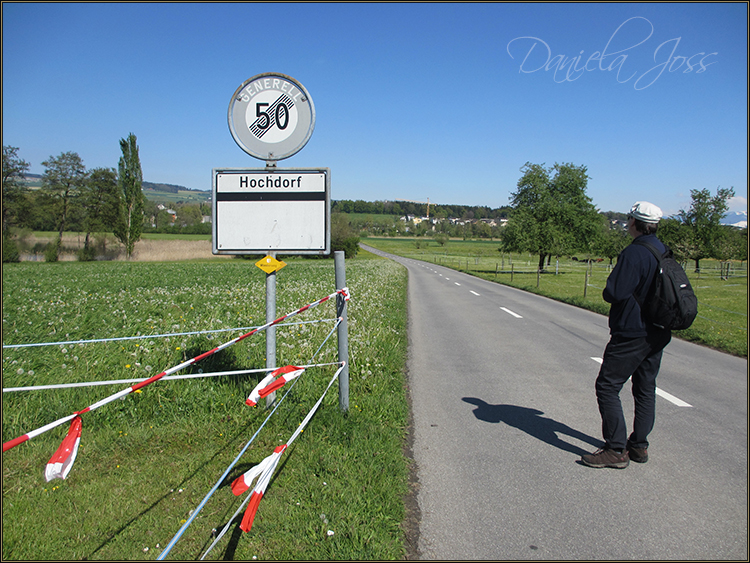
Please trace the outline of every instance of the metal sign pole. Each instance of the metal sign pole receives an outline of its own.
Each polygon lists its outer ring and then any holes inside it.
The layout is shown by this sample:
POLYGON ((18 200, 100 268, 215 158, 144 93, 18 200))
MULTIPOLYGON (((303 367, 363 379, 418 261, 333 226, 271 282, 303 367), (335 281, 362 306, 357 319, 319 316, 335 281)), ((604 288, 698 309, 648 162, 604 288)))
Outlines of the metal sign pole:
MULTIPOLYGON (((276 321, 276 271, 266 274, 266 323, 276 321)), ((266 331, 266 368, 276 368, 276 326, 271 326, 266 331)), ((274 404, 276 396, 275 391, 266 397, 266 407, 269 408, 274 404)), ((275 259, 275 253, 269 253, 270 256, 275 259)))
MULTIPOLYGON (((347 305, 345 298, 341 295, 337 295, 337 315, 343 319, 337 328, 338 344, 338 362, 345 362, 345 366, 339 375, 339 401, 340 409, 345 412, 349 411, 349 369, 348 336, 347 305)), ((334 251, 335 278, 336 290, 346 288, 345 255, 344 251, 334 251)))
MULTIPOLYGON (((330 171, 326 169, 277 169, 276 163, 295 154, 305 146, 313 133, 316 117, 313 101, 304 86, 288 75, 276 73, 261 73, 247 80, 234 91, 228 108, 227 119, 231 135, 242 150, 253 157, 266 162, 266 170, 246 169, 214 169, 212 181, 213 216, 212 239, 212 253, 237 255, 267 252, 267 256, 255 264, 266 272, 266 323, 276 321, 276 272, 286 264, 275 259, 276 251, 288 254, 314 254, 325 255, 330 253, 330 171)), ((266 331, 266 368, 276 369, 276 327, 271 325, 266 331)), ((275 393, 267 395, 266 406, 271 406, 275 400, 275 393)))

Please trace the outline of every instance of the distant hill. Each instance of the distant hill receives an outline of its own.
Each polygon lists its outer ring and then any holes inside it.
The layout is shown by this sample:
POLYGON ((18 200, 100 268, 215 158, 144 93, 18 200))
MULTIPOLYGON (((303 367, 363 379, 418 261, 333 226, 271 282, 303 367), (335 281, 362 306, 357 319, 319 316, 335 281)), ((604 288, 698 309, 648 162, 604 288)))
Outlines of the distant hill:
POLYGON ((172 204, 181 201, 185 203, 205 203, 210 201, 212 195, 212 191, 197 190, 178 185, 162 183, 155 183, 143 181, 143 194, 149 200, 158 203, 172 204))
POLYGON ((26 173, 24 179, 26 184, 28 188, 41 188, 41 181, 42 175, 37 174, 26 173))
POLYGON ((199 192, 208 193, 208 191, 203 190, 199 190, 183 187, 185 186, 163 183, 155 183, 144 181, 142 183, 142 187, 144 191, 151 190, 160 192, 177 193, 181 191, 195 192, 199 192))
MULTIPOLYGON (((210 201, 212 195, 210 191, 192 189, 179 185, 143 181, 142 185, 144 196, 149 200, 157 203, 172 204, 179 202, 192 203, 206 203, 210 201)), ((41 188, 41 183, 42 175, 38 174, 27 173, 25 176, 25 181, 28 188, 35 189, 41 188)))

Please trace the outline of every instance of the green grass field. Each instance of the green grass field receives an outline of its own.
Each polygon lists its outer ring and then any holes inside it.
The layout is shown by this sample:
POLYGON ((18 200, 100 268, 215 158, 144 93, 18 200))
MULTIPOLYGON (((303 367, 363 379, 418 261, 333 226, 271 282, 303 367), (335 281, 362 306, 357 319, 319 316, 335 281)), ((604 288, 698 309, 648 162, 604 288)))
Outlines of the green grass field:
MULTIPOLYGON (((429 238, 383 238, 370 237, 362 239, 363 243, 387 252, 427 261, 470 273, 479 277, 519 288, 607 315, 610 308, 601 295, 611 268, 607 260, 587 266, 584 262, 576 262, 566 257, 557 263, 554 259, 543 274, 537 276, 538 257, 527 254, 500 254, 498 241, 474 241, 450 240, 444 247, 429 238)), ((711 260, 701 260, 701 274, 695 273, 692 264, 686 265, 686 270, 699 302, 699 316, 688 330, 674 332, 675 336, 743 357, 747 357, 747 263, 734 263, 731 277, 721 280, 718 262, 711 260)))
MULTIPOLYGON (((44 481, 44 468, 67 431, 67 423, 3 453, 3 560, 155 559, 263 422, 268 411, 243 404, 261 374, 248 375, 158 382, 82 416, 83 434, 78 456, 67 480, 44 481)), ((397 559, 405 557, 405 497, 408 492, 409 461, 404 453, 408 411, 404 374, 406 351, 406 272, 400 265, 363 254, 347 263, 350 366, 350 412, 339 411, 335 383, 304 432, 285 453, 261 503, 251 533, 242 533, 236 523, 207 559, 368 559, 397 559)), ((190 332, 256 326, 265 323, 265 274, 245 259, 196 262, 130 263, 125 262, 4 264, 3 270, 3 345, 190 332)), ((3 350, 3 388, 149 377, 248 331, 235 330, 205 334, 3 350)), ((231 481, 286 442, 329 383, 334 367, 309 368, 167 557, 180 560, 198 559, 240 504, 229 488, 231 481)), ((73 413, 131 384, 3 393, 3 442, 73 413)), ((335 285, 332 260, 289 259, 277 282, 277 316, 332 293, 335 285)), ((329 319, 324 323, 277 327, 277 364, 308 363, 333 325, 335 308, 331 301, 294 318, 290 322, 329 319)), ((265 338, 262 332, 232 346, 179 373, 194 373, 257 368, 265 366, 265 338)), ((334 336, 315 357, 315 362, 331 362, 337 357, 334 336)), ((288 385, 276 394, 282 399, 288 385)))

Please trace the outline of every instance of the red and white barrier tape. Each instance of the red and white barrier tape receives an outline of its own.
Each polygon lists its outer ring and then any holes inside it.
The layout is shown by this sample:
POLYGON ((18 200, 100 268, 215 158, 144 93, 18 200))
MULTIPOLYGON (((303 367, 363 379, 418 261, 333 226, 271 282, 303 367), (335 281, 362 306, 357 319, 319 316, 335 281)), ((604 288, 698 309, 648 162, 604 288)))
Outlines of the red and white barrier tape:
POLYGON ((67 476, 75 460, 80 442, 82 429, 82 421, 80 416, 76 416, 71 423, 71 426, 66 436, 58 449, 48 463, 45 469, 45 478, 47 482, 57 478, 65 479, 67 476))
POLYGON ((286 383, 300 376, 305 370, 305 368, 289 365, 276 369, 259 382, 247 399, 246 404, 250 406, 256 406, 259 399, 265 397, 282 387, 286 383), (281 376, 274 380, 279 374, 281 376))
MULTIPOLYGON (((300 308, 279 318, 231 340, 213 349, 118 392, 95 403, 83 409, 7 442, 3 443, 3 452, 50 430, 87 412, 92 411, 117 399, 125 396, 157 381, 165 376, 170 375, 206 358, 254 334, 264 330, 281 322, 286 319, 308 310, 340 294, 348 301, 350 297, 348 288, 343 288, 327 296, 300 308)), ((54 463, 62 463, 65 468, 63 479, 66 477, 75 458, 79 439, 74 450, 69 451, 68 461, 60 461, 54 463)), ((53 479, 58 476, 59 471, 50 471, 53 479)), ((58 452, 66 445, 64 440, 58 452)), ((72 425, 69 435, 73 430, 72 425)))
MULTIPOLYGON (((133 383, 137 383, 145 380, 148 378, 134 378, 132 379, 83 382, 63 384, 57 384, 34 386, 27 386, 1 389, 3 393, 28 391, 33 391, 85 387, 133 383)), ((255 368, 257 369, 238 370, 200 373, 166 376, 161 379, 163 381, 171 381, 185 379, 190 379, 214 377, 233 375, 242 375, 256 373, 266 373, 277 368, 255 368)), ((339 362, 328 362, 329 363, 303 365, 299 368, 323 367, 333 365, 338 365, 339 362)))
MULTIPOLYGON (((292 390, 296 380, 276 404, 250 440, 242 449, 234 460, 227 468, 213 487, 206 495, 196 509, 189 514, 187 519, 179 530, 157 558, 157 560, 163 560, 168 554, 193 521, 198 515, 203 507, 206 503, 226 479, 229 473, 238 462, 267 423, 292 390)), ((242 503, 208 549, 200 559, 205 559, 206 556, 221 539, 226 532, 229 526, 236 518, 245 507, 246 502, 250 500, 249 494, 247 500, 242 503)), ((343 318, 338 317, 334 326, 309 361, 313 361, 324 345, 337 329, 343 318)), ((320 367, 332 364, 318 364, 317 366, 309 365, 304 367, 320 367)), ((336 365, 343 366, 343 362, 336 362, 336 365)))
MULTIPOLYGON (((280 458, 284 452, 304 429, 320 405, 331 386, 335 381, 346 365, 342 365, 333 376, 324 392, 286 443, 276 448, 272 454, 267 457, 259 464, 250 469, 232 483, 232 491, 237 497, 249 489, 255 479, 257 480, 250 496, 249 503, 240 526, 243 531, 249 532, 251 528, 261 500, 277 466, 280 458)), ((287 366, 280 369, 293 368, 288 371, 294 373, 294 366, 287 366)))
MULTIPOLYGON (((212 334, 222 332, 233 332, 239 330, 246 330, 258 327, 239 327, 209 330, 169 333, 121 337, 81 340, 59 341, 18 344, 3 344, 2 349, 14 349, 36 347, 58 346, 69 345, 112 342, 119 341, 153 339, 176 336, 182 336, 208 334, 212 334)), ((320 319, 318 320, 296 322, 281 326, 291 326, 327 322, 332 319, 320 319)))

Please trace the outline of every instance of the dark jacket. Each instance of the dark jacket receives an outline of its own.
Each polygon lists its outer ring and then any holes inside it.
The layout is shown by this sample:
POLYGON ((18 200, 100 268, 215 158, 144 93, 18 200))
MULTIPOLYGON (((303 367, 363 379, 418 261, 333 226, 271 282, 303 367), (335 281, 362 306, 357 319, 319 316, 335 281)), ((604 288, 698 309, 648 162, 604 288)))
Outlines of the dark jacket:
MULTIPOLYGON (((604 300, 611 304, 609 319, 610 333, 631 337, 642 337, 656 329, 643 321, 638 301, 643 302, 654 278, 658 262, 649 249, 638 244, 630 244, 620 253, 615 267, 608 278, 603 294, 604 300)), ((654 235, 642 235, 637 238, 652 244, 662 253, 666 250, 662 242, 654 235)))

